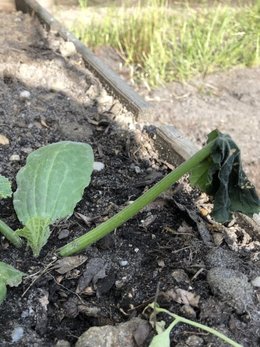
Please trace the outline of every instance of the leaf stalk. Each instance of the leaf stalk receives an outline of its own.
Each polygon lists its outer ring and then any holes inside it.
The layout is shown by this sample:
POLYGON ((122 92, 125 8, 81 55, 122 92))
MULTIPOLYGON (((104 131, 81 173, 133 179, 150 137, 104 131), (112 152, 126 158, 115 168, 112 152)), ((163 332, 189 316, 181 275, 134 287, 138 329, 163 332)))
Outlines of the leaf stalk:
POLYGON ((78 253, 105 236, 127 221, 138 213, 146 206, 157 198, 160 194, 168 189, 184 175, 191 171, 192 168, 209 156, 215 141, 213 140, 206 145, 187 160, 163 178, 132 203, 106 221, 102 223, 90 231, 57 250, 59 256, 69 256, 73 254, 78 253))
POLYGON ((0 221, 0 233, 2 233, 9 242, 13 244, 16 248, 20 248, 21 247, 23 243, 21 238, 15 234, 15 231, 9 227, 6 223, 1 220, 0 221))

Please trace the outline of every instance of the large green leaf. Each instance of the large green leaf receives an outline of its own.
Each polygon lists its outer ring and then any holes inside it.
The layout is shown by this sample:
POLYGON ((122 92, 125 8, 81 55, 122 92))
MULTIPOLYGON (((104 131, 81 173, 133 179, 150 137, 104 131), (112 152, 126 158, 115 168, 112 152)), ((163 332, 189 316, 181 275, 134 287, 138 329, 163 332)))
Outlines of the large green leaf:
POLYGON ((2 303, 6 296, 7 289, 6 288, 7 285, 13 287, 13 286, 17 286, 21 283, 22 279, 22 278, 25 274, 17 270, 13 267, 10 265, 0 261, 0 304, 2 303))
POLYGON ((94 162, 92 147, 87 144, 69 141, 65 141, 48 145, 33 152, 28 156, 25 166, 17 173, 17 189, 14 195, 14 207, 18 217, 25 227, 25 228, 17 232, 19 235, 25 237, 32 248, 35 255, 39 253, 41 248, 46 242, 49 235, 49 224, 62 219, 71 216, 77 203, 82 197, 85 187, 89 184, 94 162))
POLYGON ((5 177, 1 175, 0 176, 0 199, 2 198, 6 198, 11 196, 12 194, 11 184, 9 180, 5 177))
POLYGON ((260 209, 260 202, 256 192, 255 188, 249 180, 243 170, 241 160, 240 151, 238 147, 229 135, 223 134, 216 130, 209 134, 208 138, 208 142, 215 141, 210 156, 194 168, 191 172, 190 180, 192 185, 196 185, 202 190, 214 197, 214 206, 212 215, 215 220, 222 223, 231 219, 231 213, 238 211, 251 216, 255 213, 259 213, 260 209))

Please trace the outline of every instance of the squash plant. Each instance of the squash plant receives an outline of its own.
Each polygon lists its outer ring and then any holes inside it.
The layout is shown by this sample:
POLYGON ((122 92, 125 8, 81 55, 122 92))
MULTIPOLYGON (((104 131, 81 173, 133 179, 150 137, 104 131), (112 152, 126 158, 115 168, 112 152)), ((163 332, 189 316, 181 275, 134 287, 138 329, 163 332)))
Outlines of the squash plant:
MULTIPOLYGON (((48 145, 38 149, 30 154, 27 159, 26 164, 17 174, 17 189, 14 194, 13 203, 18 218, 24 227, 14 231, 2 221, 0 221, 0 231, 15 247, 22 247, 21 237, 26 239, 33 252, 34 256, 38 256, 42 248, 46 243, 51 232, 50 225, 57 221, 71 216, 77 203, 81 199, 84 189, 89 184, 94 162, 93 153, 91 146, 83 143, 68 141, 64 141, 48 145)), ((115 215, 89 232, 76 239, 58 250, 59 256, 67 256, 79 252, 114 230, 135 215, 144 207, 154 200, 185 174, 190 173, 191 184, 198 187, 213 197, 214 205, 212 216, 217 221, 223 223, 231 218, 232 212, 239 211, 250 216, 260 211, 260 203, 255 189, 243 171, 241 161, 239 149, 230 136, 215 130, 209 134, 207 144, 193 156, 162 179, 131 204, 115 215)), ((0 197, 4 198, 11 195, 11 186, 7 179, 0 176, 0 197)), ((0 287, 4 298, 6 286, 10 283, 3 264, 0 268, 0 287)))
MULTIPOLYGON (((67 218, 72 214, 77 203, 81 199, 84 189, 89 183, 94 161, 92 148, 87 144, 67 141, 47 145, 33 152, 27 158, 26 165, 17 173, 17 189, 14 194, 13 203, 18 219, 25 227, 14 232, 7 224, 0 220, 0 231, 12 244, 18 248, 22 247, 22 241, 21 237, 26 239, 33 252, 34 256, 38 256, 42 248, 46 243, 50 234, 50 224, 62 219, 67 218)), ((4 262, 0 262, 0 305, 6 295, 6 285, 13 286, 19 285, 24 274, 4 262)), ((7 178, 0 175, 0 198, 6 198, 12 195, 11 185, 7 178)))
POLYGON ((68 256, 78 252, 84 249, 114 230, 135 215, 147 205, 154 200, 163 192, 169 188, 185 174, 190 173, 190 183, 194 186, 199 187, 201 191, 205 192, 212 196, 214 205, 212 216, 217 222, 223 223, 230 220, 233 212, 239 211, 249 216, 260 212, 260 202, 254 187, 247 177, 242 167, 240 152, 238 147, 229 135, 223 134, 217 130, 213 130, 208 136, 207 144, 200 150, 157 183, 131 204, 115 215, 89 232, 76 239, 58 250, 59 256, 68 256))

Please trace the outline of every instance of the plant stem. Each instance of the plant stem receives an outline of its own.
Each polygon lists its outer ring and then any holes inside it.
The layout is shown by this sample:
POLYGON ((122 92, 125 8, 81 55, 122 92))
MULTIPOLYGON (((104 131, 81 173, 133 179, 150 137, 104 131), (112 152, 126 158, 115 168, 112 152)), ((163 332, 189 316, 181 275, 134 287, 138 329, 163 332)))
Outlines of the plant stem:
POLYGON ((1 220, 0 221, 0 233, 2 233, 8 241, 12 243, 15 247, 20 248, 22 245, 22 239, 16 235, 13 229, 12 229, 5 223, 1 220))
POLYGON ((192 168, 209 156, 214 142, 213 140, 187 160, 153 186, 141 196, 132 203, 119 212, 108 220, 99 225, 94 229, 57 250, 60 256, 68 256, 81 251, 92 244, 105 236, 134 216, 146 206, 157 198, 160 194, 168 189, 185 174, 189 172, 192 168))
POLYGON ((165 309, 158 307, 155 306, 154 309, 155 309, 157 313, 165 313, 173 317, 177 323, 173 324, 175 325, 180 322, 183 323, 190 325, 208 332, 218 337, 224 341, 228 343, 232 346, 237 347, 244 347, 240 344, 239 344, 231 339, 229 338, 225 335, 212 328, 208 327, 204 325, 185 318, 177 315, 165 309))

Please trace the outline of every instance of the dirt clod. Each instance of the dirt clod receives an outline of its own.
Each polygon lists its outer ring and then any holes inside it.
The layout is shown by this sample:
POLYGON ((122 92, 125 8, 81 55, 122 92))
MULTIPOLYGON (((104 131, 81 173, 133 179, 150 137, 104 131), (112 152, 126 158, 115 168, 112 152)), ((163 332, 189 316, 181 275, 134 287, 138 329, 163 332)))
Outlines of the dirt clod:
POLYGON ((245 275, 239 271, 234 270, 221 267, 217 267, 210 269, 207 275, 207 280, 210 286, 212 291, 222 299, 220 300, 226 301, 228 305, 230 305, 235 308, 238 313, 241 314, 252 307, 254 295, 253 288, 248 279, 246 275, 245 275))

